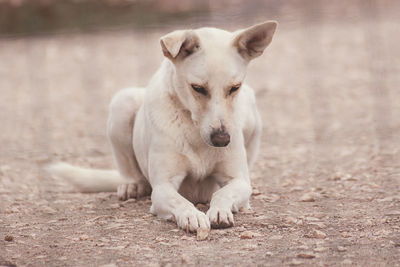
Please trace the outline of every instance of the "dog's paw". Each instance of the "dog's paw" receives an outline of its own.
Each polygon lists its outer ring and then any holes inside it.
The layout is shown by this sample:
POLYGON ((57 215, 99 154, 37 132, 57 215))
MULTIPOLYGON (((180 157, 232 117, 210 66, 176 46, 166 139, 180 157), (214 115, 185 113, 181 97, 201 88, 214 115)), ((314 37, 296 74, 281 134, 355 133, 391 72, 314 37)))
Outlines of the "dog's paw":
POLYGON ((118 198, 123 201, 132 198, 138 198, 150 195, 151 193, 151 186, 147 183, 130 183, 126 184, 122 184, 118 186, 117 193, 118 198))
POLYGON ((179 228, 183 229, 187 232, 194 232, 199 228, 206 229, 210 229, 210 223, 208 217, 202 212, 193 207, 193 208, 184 210, 174 217, 179 228))
POLYGON ((229 209, 223 209, 215 207, 209 207, 211 208, 207 211, 207 215, 211 224, 212 228, 225 228, 232 227, 234 224, 234 220, 232 211, 229 209))

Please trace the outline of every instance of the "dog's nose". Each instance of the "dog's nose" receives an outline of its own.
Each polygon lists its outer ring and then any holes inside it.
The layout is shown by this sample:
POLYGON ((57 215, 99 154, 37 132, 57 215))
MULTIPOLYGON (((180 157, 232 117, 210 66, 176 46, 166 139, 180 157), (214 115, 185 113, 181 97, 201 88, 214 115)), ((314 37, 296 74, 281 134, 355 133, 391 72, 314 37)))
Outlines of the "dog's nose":
POLYGON ((230 142, 230 136, 227 132, 219 130, 218 130, 211 133, 210 138, 213 145, 213 146, 218 147, 223 147, 227 146, 230 142))

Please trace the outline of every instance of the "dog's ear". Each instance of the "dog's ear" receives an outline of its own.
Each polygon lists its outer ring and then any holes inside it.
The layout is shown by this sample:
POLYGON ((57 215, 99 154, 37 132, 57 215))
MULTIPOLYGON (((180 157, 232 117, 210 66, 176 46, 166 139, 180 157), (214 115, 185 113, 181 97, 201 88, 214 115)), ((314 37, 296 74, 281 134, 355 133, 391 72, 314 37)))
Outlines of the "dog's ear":
POLYGON ((241 56, 247 60, 251 60, 261 55, 266 47, 270 44, 275 31, 277 26, 277 21, 268 21, 263 23, 255 25, 249 28, 236 32, 233 42, 234 47, 236 47, 241 56))
POLYGON ((199 38, 194 31, 190 30, 179 30, 170 33, 164 36, 160 40, 160 42, 164 56, 165 56, 171 60, 174 61, 178 59, 182 59, 192 54, 200 48, 200 42, 199 38))

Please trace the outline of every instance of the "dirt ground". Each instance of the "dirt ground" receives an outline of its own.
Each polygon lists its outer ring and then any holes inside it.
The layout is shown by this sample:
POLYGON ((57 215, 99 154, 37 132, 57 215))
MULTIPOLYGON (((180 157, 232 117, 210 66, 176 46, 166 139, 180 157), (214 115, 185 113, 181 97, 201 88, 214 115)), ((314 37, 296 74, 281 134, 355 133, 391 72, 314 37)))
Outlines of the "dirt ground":
MULTIPOLYGON (((367 10, 356 4, 337 8, 334 16, 328 12, 322 17, 315 17, 313 12, 294 13, 295 20, 282 11, 279 30, 270 48, 249 67, 247 82, 255 88, 264 127, 261 151, 256 165, 251 173, 254 192, 251 200, 253 210, 235 214, 236 225, 231 229, 212 230, 209 240, 198 242, 194 235, 178 230, 174 223, 157 219, 149 213, 150 199, 119 202, 115 193, 83 194, 71 192, 69 185, 48 176, 42 169, 43 165, 60 160, 84 166, 112 168, 113 162, 105 131, 108 104, 112 95, 120 88, 136 85, 145 85, 158 66, 162 58, 158 38, 169 30, 106 32, 91 34, 74 34, 0 40, 0 266, 241 266, 287 266, 291 265, 332 266, 400 266, 400 67, 399 2, 380 1, 381 5, 367 10)), ((250 25, 237 23, 226 25, 230 29, 250 25)))

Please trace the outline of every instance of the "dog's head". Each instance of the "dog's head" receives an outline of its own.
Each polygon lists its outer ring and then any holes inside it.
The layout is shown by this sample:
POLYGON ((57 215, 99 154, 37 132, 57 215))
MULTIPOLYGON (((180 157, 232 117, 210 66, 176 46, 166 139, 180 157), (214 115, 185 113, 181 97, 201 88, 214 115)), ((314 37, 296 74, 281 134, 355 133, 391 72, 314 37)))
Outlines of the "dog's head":
POLYGON ((175 72, 173 80, 173 87, 183 106, 190 111, 193 122, 199 128, 202 139, 210 146, 221 147, 227 146, 230 141, 230 133, 232 129, 232 115, 236 97, 240 92, 241 85, 245 77, 247 65, 253 59, 261 55, 266 47, 270 44, 277 25, 275 21, 269 21, 233 33, 213 28, 203 28, 195 30, 181 30, 172 32, 161 38, 160 42, 163 53, 175 65, 175 72))

